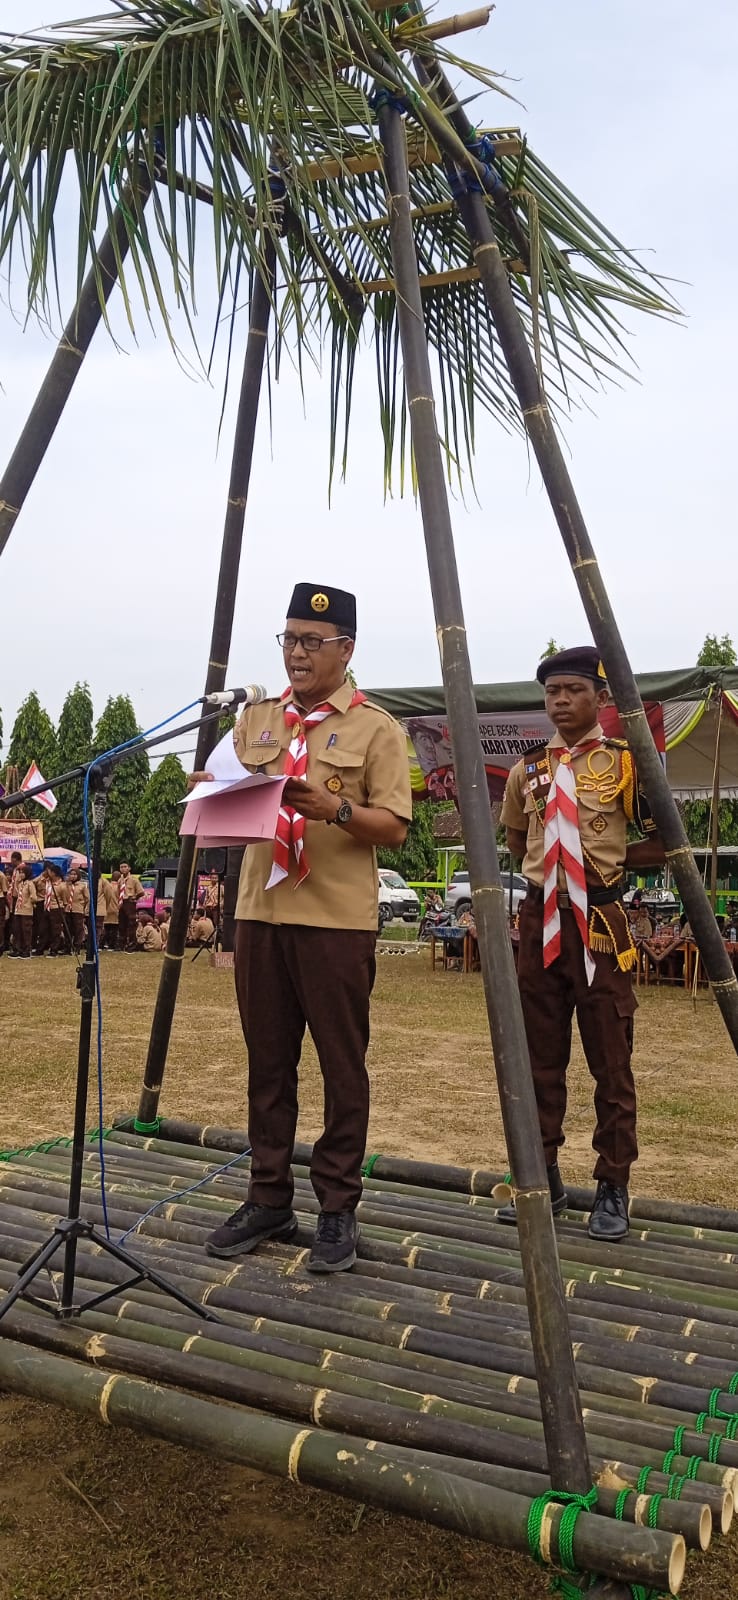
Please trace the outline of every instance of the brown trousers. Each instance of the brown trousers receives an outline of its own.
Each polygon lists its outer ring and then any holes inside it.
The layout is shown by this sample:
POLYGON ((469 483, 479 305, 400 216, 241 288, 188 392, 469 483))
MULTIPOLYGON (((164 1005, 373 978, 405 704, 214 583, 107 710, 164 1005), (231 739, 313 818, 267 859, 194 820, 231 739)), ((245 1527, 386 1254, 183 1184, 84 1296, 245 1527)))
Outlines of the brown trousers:
POLYGON ((132 896, 121 901, 119 911, 120 947, 126 950, 135 950, 137 946, 136 941, 137 911, 136 902, 132 896))
POLYGON ((44 954, 48 948, 53 955, 59 955, 64 943, 64 915, 61 907, 53 905, 49 910, 42 909, 37 948, 38 954, 44 954))
POLYGON ((249 1137, 252 1148, 249 1198, 257 1204, 288 1206, 293 1196, 291 1165, 298 1114, 298 1066, 306 1025, 315 1043, 324 1085, 324 1132, 314 1145, 310 1177, 322 1210, 354 1210, 362 1195, 361 1167, 365 1152, 369 1110, 369 1083, 365 1060, 369 1039, 369 1004, 375 976, 375 932, 238 921, 235 938, 235 976, 237 997, 248 1054, 249 1137))
POLYGON ((86 941, 86 920, 84 914, 72 911, 69 915, 69 922, 71 926, 72 943, 74 951, 79 952, 84 948, 86 941))
POLYGON ((103 942, 105 947, 114 950, 118 948, 118 930, 119 926, 118 922, 111 922, 105 921, 103 925, 103 942))
POLYGON ((25 956, 31 954, 33 931, 33 917, 29 915, 23 915, 15 914, 13 921, 13 941, 15 950, 25 956))
POLYGON ((592 1142, 597 1155, 593 1176, 625 1187, 638 1152, 636 1137, 636 1096, 631 1064, 634 1013, 637 1005, 630 972, 622 972, 612 954, 594 954, 596 970, 591 986, 587 985, 581 940, 571 910, 561 909, 561 955, 545 970, 542 957, 543 903, 528 898, 521 904, 518 979, 546 1162, 552 1165, 564 1140, 563 1127, 567 1101, 566 1074, 571 1052, 572 1018, 575 1011, 588 1067, 594 1079, 596 1126, 592 1142))

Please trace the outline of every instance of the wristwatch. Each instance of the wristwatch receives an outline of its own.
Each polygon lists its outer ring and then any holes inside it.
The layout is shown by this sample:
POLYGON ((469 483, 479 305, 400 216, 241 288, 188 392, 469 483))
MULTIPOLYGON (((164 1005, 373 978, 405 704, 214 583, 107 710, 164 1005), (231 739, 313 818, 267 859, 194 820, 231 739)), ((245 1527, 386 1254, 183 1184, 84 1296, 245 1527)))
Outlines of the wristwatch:
POLYGON ((332 820, 337 824, 342 825, 348 824, 351 820, 353 813, 353 809, 351 804, 347 799, 342 800, 334 817, 332 820))

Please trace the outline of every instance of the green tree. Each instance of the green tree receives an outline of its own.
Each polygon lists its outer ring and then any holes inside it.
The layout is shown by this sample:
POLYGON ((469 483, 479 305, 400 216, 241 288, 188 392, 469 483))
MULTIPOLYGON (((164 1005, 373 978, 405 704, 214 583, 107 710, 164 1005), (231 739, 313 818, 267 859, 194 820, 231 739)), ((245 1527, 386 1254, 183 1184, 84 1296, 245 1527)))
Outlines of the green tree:
MULTIPOLYGON (((58 769, 61 773, 90 760, 92 747, 93 717, 93 704, 88 684, 77 682, 67 695, 61 712, 57 733, 57 749, 58 769)), ((84 850, 84 832, 82 810, 82 782, 63 785, 58 792, 58 807, 50 820, 53 825, 49 830, 49 842, 63 845, 76 850, 84 850)))
POLYGON ((735 666, 738 662, 738 657, 731 637, 726 633, 720 639, 714 634, 707 634, 697 659, 697 666, 735 666))
POLYGON ((561 648, 559 644, 551 637, 549 639, 545 648, 541 655, 540 659, 542 660, 555 655, 559 653, 561 648))
MULTIPOLYGON (((126 758, 116 765, 109 793, 103 848, 103 870, 108 870, 124 859, 136 867, 136 848, 138 821, 150 770, 148 756, 143 750, 126 758)), ((130 740, 141 732, 129 696, 120 695, 109 699, 95 729, 92 754, 96 756, 130 740)))
MULTIPOLYGON (((36 691, 32 690, 19 707, 13 727, 7 757, 7 764, 18 768, 19 780, 23 779, 32 761, 36 762, 43 777, 52 778, 57 770, 57 739, 52 721, 45 709, 41 706, 36 691)), ((47 828, 51 814, 30 800, 27 804, 28 816, 43 821, 47 828)))
POLYGON ((409 881, 436 880, 436 846, 433 834, 433 817, 438 808, 431 801, 421 801, 413 805, 413 815, 404 845, 400 849, 379 848, 378 853, 378 865, 397 871, 409 881))
POLYGON ((186 776, 178 755, 169 752, 152 774, 146 787, 140 809, 136 845, 136 854, 139 867, 150 866, 159 856, 176 856, 179 852, 179 829, 183 813, 181 803, 186 791, 186 776))

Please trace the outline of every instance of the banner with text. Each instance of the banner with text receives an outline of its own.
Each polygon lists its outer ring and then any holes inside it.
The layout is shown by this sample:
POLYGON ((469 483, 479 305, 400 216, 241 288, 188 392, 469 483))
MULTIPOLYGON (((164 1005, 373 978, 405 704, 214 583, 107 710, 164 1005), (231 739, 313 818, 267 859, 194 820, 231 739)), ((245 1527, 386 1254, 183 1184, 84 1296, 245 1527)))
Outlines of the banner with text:
POLYGON ((5 820, 0 815, 0 861, 7 863, 13 851, 19 851, 24 861, 36 862, 43 853, 44 846, 43 825, 39 822, 5 820))
MULTIPOLYGON (((524 758, 528 751, 547 742, 555 731, 544 712, 488 713, 479 717, 479 732, 484 758, 490 801, 501 801, 509 772, 516 762, 524 758)), ((456 790, 453 757, 447 721, 443 714, 405 719, 404 724, 416 756, 411 774, 414 799, 456 800, 456 790)), ((660 703, 648 702, 645 708, 657 748, 663 757, 665 747, 663 709, 660 703)), ((599 719, 606 737, 625 737, 615 706, 606 706, 599 719)))

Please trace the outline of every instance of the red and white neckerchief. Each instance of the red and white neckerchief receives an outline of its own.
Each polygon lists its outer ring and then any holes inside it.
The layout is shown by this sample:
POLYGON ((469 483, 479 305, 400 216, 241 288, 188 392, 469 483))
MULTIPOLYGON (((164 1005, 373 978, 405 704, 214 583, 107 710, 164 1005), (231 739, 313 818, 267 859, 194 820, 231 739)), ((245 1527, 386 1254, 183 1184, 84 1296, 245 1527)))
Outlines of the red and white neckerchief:
POLYGON ((563 866, 570 903, 583 944, 585 969, 588 984, 592 983, 596 966, 590 952, 588 922, 588 897, 578 817, 578 807, 575 778, 570 764, 574 758, 596 747, 601 742, 596 739, 570 748, 555 748, 559 762, 547 798, 544 821, 544 887, 543 964, 546 969, 559 957, 561 950, 561 925, 558 901, 558 865, 563 866))
MULTIPOLYGON (((271 872, 265 887, 267 891, 288 877, 290 850, 292 848, 297 864, 297 888, 309 874, 310 868, 304 851, 305 819, 295 808, 282 804, 279 811, 271 872)), ((289 698, 291 689, 283 695, 285 721, 293 732, 284 767, 284 777, 307 782, 308 752, 306 735, 308 730, 317 725, 335 712, 336 708, 327 701, 306 714, 302 713, 289 698)), ((351 699, 350 708, 363 702, 367 697, 357 689, 351 699)))
POLYGON ((44 895, 44 910, 48 912, 51 908, 54 891, 52 881, 47 878, 44 895))
POLYGON ((119 882, 119 905, 122 904, 126 896, 125 894, 127 879, 121 875, 119 882))

